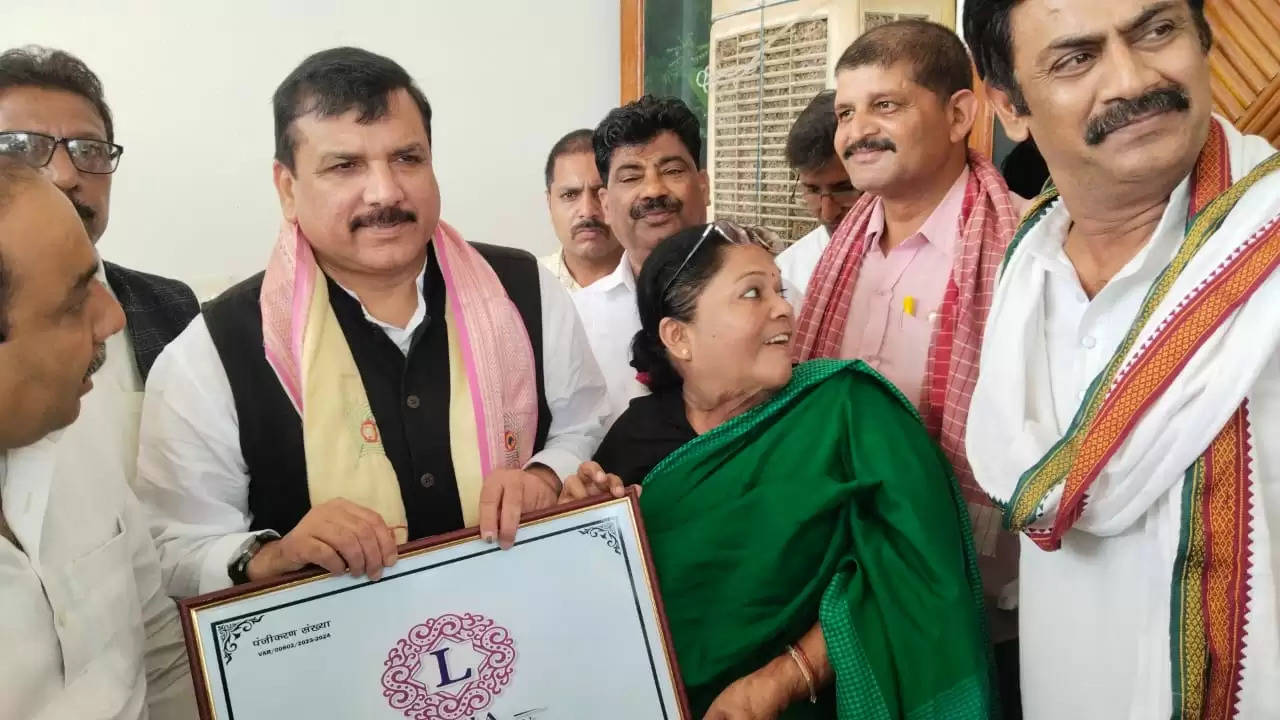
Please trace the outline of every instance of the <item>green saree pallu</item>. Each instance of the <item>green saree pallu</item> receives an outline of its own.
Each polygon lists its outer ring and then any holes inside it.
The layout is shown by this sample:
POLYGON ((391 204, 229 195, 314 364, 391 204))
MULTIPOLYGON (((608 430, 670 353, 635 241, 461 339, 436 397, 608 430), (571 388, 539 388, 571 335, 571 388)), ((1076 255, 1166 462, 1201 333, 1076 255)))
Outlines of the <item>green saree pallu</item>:
POLYGON ((967 513, 947 463, 910 406, 897 390, 862 362, 819 360, 797 366, 791 382, 772 400, 690 441, 658 465, 645 479, 641 506, 680 668, 696 718, 701 716, 725 687, 782 654, 820 619, 836 681, 816 705, 797 701, 782 716, 786 718, 989 718, 996 708, 979 579, 967 513))

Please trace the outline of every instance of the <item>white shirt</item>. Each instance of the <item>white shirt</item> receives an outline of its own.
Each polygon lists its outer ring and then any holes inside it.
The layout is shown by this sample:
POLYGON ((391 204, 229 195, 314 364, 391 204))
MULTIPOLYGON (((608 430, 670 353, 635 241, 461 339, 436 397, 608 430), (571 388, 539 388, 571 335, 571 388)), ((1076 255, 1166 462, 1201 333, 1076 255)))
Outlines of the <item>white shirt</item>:
MULTIPOLYGON (((0 455, 0 508, 19 545, 0 537, 0 711, 1 719, 78 719, 194 718, 196 707, 177 610, 162 588, 158 558, 142 509, 114 465, 92 473, 66 467, 68 435, 64 433, 0 455)), ((102 423, 99 416, 84 419, 102 423)))
MULTIPOLYGON (((380 328, 402 353, 407 357, 411 348, 414 334, 426 316, 426 304, 423 294, 423 287, 426 268, 425 264, 415 279, 416 293, 416 307, 407 324, 403 328, 376 318, 361 304, 361 310, 365 320, 380 328)), ((358 302, 359 298, 354 292, 338 283, 341 289, 358 302)))
MULTIPOLYGON (((249 473, 240 446, 237 415, 229 381, 202 316, 198 316, 161 354, 150 372, 142 416, 138 465, 138 495, 153 513, 152 531, 158 542, 168 592, 178 598, 219 590, 231 584, 226 569, 246 539, 252 518, 248 507, 249 473)), ((545 447, 530 460, 550 467, 561 479, 575 472, 581 462, 591 457, 605 432, 601 420, 607 413, 605 385, 569 296, 551 274, 539 266, 546 399, 552 415, 545 447)), ((414 320, 403 330, 381 326, 389 337, 410 336, 425 315, 421 304, 414 320)))
MULTIPOLYGON (((1165 565, 1156 558, 1177 548, 1177 536, 1156 547, 1143 532, 1147 517, 1117 535, 1101 536, 1075 530, 1066 533, 1060 550, 1046 553, 1023 536, 1019 590, 1022 692, 1029 718, 1147 718, 1155 708, 1132 708, 1141 648, 1139 634, 1157 602, 1167 612, 1170 578, 1152 578, 1148 567, 1165 565)), ((1064 435, 1091 381, 1102 371, 1136 318, 1147 291, 1181 244, 1188 205, 1188 181, 1184 181, 1174 192, 1150 242, 1089 301, 1062 247, 1071 220, 1061 200, 1023 241, 1036 264, 1035 271, 1046 273, 1044 330, 1048 359, 1047 378, 1032 367, 1027 381, 1048 383, 1054 408, 1033 409, 1030 415, 1056 418, 1059 433, 1064 435)), ((1273 437, 1280 427, 1280 357, 1274 358, 1250 394, 1250 414, 1256 438, 1273 437)), ((1256 443, 1254 473, 1261 478, 1280 478, 1280 442, 1256 443)), ((1253 558, 1256 566, 1267 563, 1266 556, 1253 558)), ((1280 554, 1273 550, 1269 559, 1274 564, 1280 554)))
POLYGON ((605 379, 608 391, 608 411, 607 426, 611 425, 626 409, 633 398, 649 394, 648 388, 636 379, 637 372, 630 364, 632 356, 631 343, 641 328, 637 302, 636 279, 630 263, 628 253, 624 252, 618 265, 612 273, 573 294, 573 302, 581 319, 591 349, 605 379))
POLYGON ((776 257, 775 261, 782 273, 784 280, 795 290, 794 296, 788 298, 797 312, 803 306, 803 298, 807 291, 807 287, 812 275, 831 240, 831 236, 824 225, 819 224, 816 228, 794 243, 776 257))

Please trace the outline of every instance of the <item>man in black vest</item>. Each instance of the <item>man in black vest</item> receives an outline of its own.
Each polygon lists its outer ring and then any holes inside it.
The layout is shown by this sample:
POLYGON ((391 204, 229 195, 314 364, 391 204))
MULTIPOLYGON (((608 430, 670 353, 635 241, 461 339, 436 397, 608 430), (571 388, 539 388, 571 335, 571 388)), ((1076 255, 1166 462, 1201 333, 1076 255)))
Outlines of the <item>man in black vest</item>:
MULTIPOLYGON (((114 123, 99 78, 79 59, 63 51, 32 46, 0 52, 0 153, 37 168, 69 198, 95 245, 107 229, 112 178, 124 149, 115 142, 114 123)), ((144 385, 150 369, 162 348, 182 331, 199 310, 194 293, 182 282, 131 270, 109 262, 100 262, 97 279, 107 285, 125 312, 126 330, 107 341, 107 363, 97 374, 96 389, 85 398, 81 420, 71 427, 59 445, 67 473, 100 471, 106 463, 132 483, 137 451, 138 423, 144 385)))
MULTIPOLYGON (((284 80, 274 97, 276 144, 274 176, 287 226, 266 271, 217 297, 155 363, 143 412, 139 461, 139 494, 151 507, 170 594, 186 596, 311 565, 375 577, 394 560, 396 543, 479 524, 483 537, 511 546, 520 513, 554 504, 562 479, 592 454, 603 432, 605 387, 568 294, 524 251, 474 244, 475 257, 441 239, 440 198, 432 166, 431 108, 403 68, 386 58, 355 48, 337 48, 312 55, 284 80), (456 413, 470 410, 457 400, 459 314, 467 303, 492 302, 492 298, 456 296, 446 281, 463 255, 492 270, 527 331, 535 378, 505 378, 496 384, 536 380, 537 428, 528 427, 532 459, 476 478, 464 459, 478 438, 456 440, 456 413), (305 292, 274 264, 292 247, 300 248, 288 267, 317 267, 313 293, 327 293, 325 307, 305 311, 333 318, 358 373, 356 389, 341 381, 320 394, 278 357, 293 345, 278 345, 276 288, 305 292), (388 520, 388 511, 349 500, 362 492, 357 470, 337 472, 338 492, 317 488, 334 464, 313 462, 331 450, 317 442, 309 409, 355 392, 367 416, 336 415, 334 443, 345 442, 353 426, 368 443, 351 462, 386 453, 394 506, 403 508, 403 528, 388 520)), ((319 336, 308 313, 303 346, 319 336)), ((512 447, 524 441, 508 431, 512 447)), ((482 395, 496 388, 474 387, 482 395)))

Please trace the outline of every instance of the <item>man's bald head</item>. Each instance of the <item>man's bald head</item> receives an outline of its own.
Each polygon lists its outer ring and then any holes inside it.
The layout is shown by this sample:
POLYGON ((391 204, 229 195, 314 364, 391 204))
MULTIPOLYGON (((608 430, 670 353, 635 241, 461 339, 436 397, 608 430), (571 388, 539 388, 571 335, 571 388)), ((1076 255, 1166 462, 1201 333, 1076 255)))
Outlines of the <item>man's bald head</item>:
MULTIPOLYGON (((0 155, 0 221, 18 194, 29 188, 41 180, 39 173, 28 165, 0 155)), ((7 308, 12 292, 12 275, 6 266, 3 242, 0 242, 0 343, 8 333, 7 308)))
POLYGON ((42 174, 12 163, 0 164, 0 313, 4 334, 0 344, 0 450, 25 446, 74 421, 79 412, 80 398, 92 388, 90 377, 105 361, 105 339, 122 328, 124 317, 119 305, 97 278, 99 258, 69 198, 42 174))

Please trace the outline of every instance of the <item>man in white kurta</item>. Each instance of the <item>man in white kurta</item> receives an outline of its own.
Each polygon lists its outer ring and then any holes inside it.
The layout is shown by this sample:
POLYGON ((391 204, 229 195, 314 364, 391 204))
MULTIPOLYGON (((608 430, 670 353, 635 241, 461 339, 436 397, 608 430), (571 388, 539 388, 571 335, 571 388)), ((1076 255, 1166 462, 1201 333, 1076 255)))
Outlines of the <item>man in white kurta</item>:
POLYGON ((81 423, 107 428, 108 405, 80 402, 93 386, 90 376, 104 364, 108 337, 122 328, 124 317, 118 303, 99 280, 96 254, 69 200, 34 170, 0 159, 0 392, 0 621, 0 718, 83 719, 192 718, 196 711, 176 607, 163 591, 158 557, 143 514, 123 475, 121 458, 102 455, 97 469, 69 459, 89 449, 66 445, 75 437, 64 428, 81 423))
POLYGON ((1241 135, 1223 118, 1212 116, 1206 53, 1211 39, 1201 11, 1181 2, 1147 6, 1140 0, 1025 0, 1011 9, 994 0, 973 0, 966 5, 965 32, 1002 118, 1015 140, 1034 133, 1057 186, 1029 208, 1005 264, 988 321, 967 434, 968 456, 980 485, 1005 506, 1005 524, 1024 533, 1020 573, 1022 704, 1027 717, 1049 720, 1083 718, 1280 718, 1280 638, 1277 633, 1280 509, 1280 320, 1280 163, 1262 138, 1241 135), (1004 42, 987 29, 1003 24, 1011 30, 1004 42))

